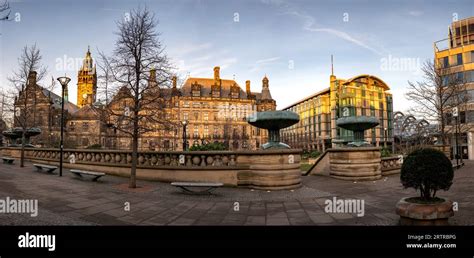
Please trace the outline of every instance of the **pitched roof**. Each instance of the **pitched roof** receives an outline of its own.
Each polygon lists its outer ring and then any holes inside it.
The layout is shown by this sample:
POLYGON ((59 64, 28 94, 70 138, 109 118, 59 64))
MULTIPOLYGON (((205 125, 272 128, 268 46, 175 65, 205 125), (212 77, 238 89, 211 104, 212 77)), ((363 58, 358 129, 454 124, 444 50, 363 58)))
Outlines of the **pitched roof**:
POLYGON ((100 119, 101 112, 102 111, 97 108, 96 108, 91 105, 86 105, 84 106, 72 114, 72 119, 75 120, 95 120, 100 119))
MULTIPOLYGON (((43 93, 45 96, 50 98, 53 104, 51 105, 56 109, 61 109, 61 97, 56 94, 53 92, 42 87, 38 85, 37 86, 41 88, 43 93)), ((74 104, 68 101, 65 101, 64 105, 64 109, 70 113, 73 113, 77 111, 78 109, 78 107, 74 104)))
MULTIPOLYGON (((215 81, 213 78, 201 78, 189 77, 180 89, 183 96, 191 96, 191 85, 195 83, 201 85, 201 96, 211 96, 211 86, 214 85, 215 81)), ((230 92, 231 86, 235 85, 239 87, 240 93, 240 98, 247 98, 247 95, 237 83, 235 80, 221 79, 221 97, 230 97, 230 92)))

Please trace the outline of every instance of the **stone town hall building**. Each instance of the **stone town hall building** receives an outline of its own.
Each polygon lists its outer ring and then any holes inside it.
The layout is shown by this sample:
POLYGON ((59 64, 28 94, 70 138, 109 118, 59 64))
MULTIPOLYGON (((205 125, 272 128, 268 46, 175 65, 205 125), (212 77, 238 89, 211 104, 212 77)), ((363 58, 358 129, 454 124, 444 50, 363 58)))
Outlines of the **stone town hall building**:
MULTIPOLYGON (((257 111, 275 110, 276 104, 271 95, 269 85, 269 79, 265 76, 262 81, 262 87, 261 92, 252 92, 250 81, 246 81, 245 90, 241 88, 235 80, 225 79, 220 78, 220 67, 214 67, 214 76, 210 78, 199 78, 189 77, 182 86, 178 88, 176 76, 172 78, 172 87, 160 87, 159 94, 166 104, 163 111, 170 123, 176 126, 144 133, 139 141, 139 150, 182 150, 183 144, 183 130, 182 121, 187 121, 186 134, 187 146, 200 145, 204 143, 219 142, 224 143, 231 150, 257 149, 267 141, 266 131, 253 127, 246 122, 246 117, 257 111)), ((111 149, 129 149, 131 145, 131 138, 115 128, 106 114, 104 106, 96 103, 97 85, 97 74, 89 49, 78 75, 78 87, 77 105, 68 101, 67 94, 65 103, 66 115, 65 148, 85 148, 93 146, 111 149)), ((41 115, 37 116, 39 120, 31 122, 42 129, 42 134, 38 137, 32 139, 32 143, 41 146, 54 146, 59 138, 60 97, 36 84, 36 73, 32 73, 28 82, 27 90, 38 92, 35 103, 43 103, 35 107, 41 115)), ((151 70, 149 83, 153 83, 155 74, 151 70)), ((116 98, 113 96, 108 106, 113 105, 116 98)), ((14 106, 21 106, 22 101, 17 101, 14 106)))

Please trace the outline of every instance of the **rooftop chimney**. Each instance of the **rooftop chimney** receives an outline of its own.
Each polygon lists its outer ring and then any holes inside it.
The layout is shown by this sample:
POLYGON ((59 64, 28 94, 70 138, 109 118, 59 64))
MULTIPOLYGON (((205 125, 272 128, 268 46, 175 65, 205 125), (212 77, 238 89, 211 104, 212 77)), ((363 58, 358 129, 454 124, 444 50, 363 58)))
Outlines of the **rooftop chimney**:
POLYGON ((172 78, 172 87, 175 88, 177 87, 177 78, 178 77, 174 76, 172 78))
POLYGON ((221 67, 218 66, 214 67, 214 78, 215 80, 219 80, 220 78, 220 68, 221 67))
POLYGON ((249 94, 251 93, 250 84, 250 80, 247 80, 246 83, 246 93, 249 94))
POLYGON ((30 71, 28 77, 28 83, 26 84, 30 85, 34 85, 32 86, 36 85, 37 72, 35 71, 30 71))

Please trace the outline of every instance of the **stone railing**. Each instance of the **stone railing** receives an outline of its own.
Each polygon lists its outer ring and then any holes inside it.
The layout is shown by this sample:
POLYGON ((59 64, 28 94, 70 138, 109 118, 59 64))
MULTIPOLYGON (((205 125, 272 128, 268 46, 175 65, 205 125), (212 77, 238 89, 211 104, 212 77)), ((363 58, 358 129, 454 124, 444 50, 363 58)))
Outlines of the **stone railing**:
POLYGON ((399 161, 399 157, 395 156, 391 156, 393 157, 387 157, 381 158, 381 172, 383 176, 388 175, 390 175, 400 173, 401 165, 401 164, 399 161))
MULTIPOLYGON (((176 181, 199 181, 222 182, 226 185, 249 187, 259 189, 289 189, 301 186, 300 156, 301 150, 289 149, 281 149, 277 150, 237 151, 188 151, 184 152, 176 151, 165 152, 149 151, 142 151, 138 152, 137 178, 169 182, 176 181)), ((132 151, 115 150, 65 149, 63 155, 64 167, 96 171, 114 175, 129 177, 132 158, 132 151)), ((55 165, 59 164, 60 149, 40 148, 26 148, 24 157, 33 162, 55 165)), ((20 148, 7 147, 1 149, 2 155, 20 158, 20 148)))
MULTIPOLYGON (((179 167, 185 169, 189 168, 194 169, 201 167, 208 169, 223 168, 238 168, 243 166, 236 163, 236 158, 238 153, 220 151, 218 152, 207 152, 203 151, 189 152, 166 152, 144 151, 138 153, 137 167, 142 168, 174 168, 179 167)), ((132 160, 132 154, 130 151, 94 150, 88 150, 66 149, 63 154, 64 162, 71 162, 72 159, 77 164, 99 165, 103 166, 130 167, 132 160)), ((58 149, 33 149, 28 152, 27 157, 35 160, 54 161, 58 161, 60 153, 58 149)))

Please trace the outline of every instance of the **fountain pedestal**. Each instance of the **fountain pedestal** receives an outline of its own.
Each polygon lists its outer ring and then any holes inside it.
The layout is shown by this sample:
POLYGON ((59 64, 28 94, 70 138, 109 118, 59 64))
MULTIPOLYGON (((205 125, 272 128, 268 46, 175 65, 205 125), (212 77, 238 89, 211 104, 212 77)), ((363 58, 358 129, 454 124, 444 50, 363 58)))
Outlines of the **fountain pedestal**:
POLYGON ((362 116, 340 117, 336 121, 337 126, 354 132, 354 140, 343 147, 339 148, 334 148, 329 151, 329 162, 330 176, 340 179, 356 181, 363 180, 377 180, 381 178, 381 159, 380 148, 371 146, 371 144, 365 141, 364 132, 366 130, 377 126, 379 123, 376 117, 362 116))

